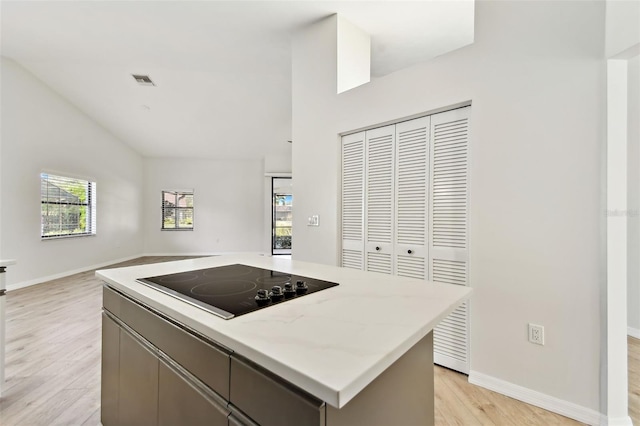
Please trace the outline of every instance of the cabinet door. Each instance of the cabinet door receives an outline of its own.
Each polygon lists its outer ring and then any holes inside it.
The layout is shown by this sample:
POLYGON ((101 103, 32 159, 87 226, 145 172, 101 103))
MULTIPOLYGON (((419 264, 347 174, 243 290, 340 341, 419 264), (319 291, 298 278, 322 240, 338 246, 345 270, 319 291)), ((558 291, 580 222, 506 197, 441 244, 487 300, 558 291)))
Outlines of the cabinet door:
POLYGON ((158 370, 159 360, 154 350, 136 337, 121 328, 120 337, 119 412, 119 425, 133 425, 140 426, 157 424, 158 400, 158 370))
POLYGON ((429 185, 428 166, 430 127, 430 117, 424 117, 396 124, 396 145, 395 190, 396 197, 395 210, 395 241, 394 254, 396 275, 422 279, 427 279, 427 234, 428 216, 427 212, 429 185))
POLYGON ((364 240, 363 236, 364 226, 364 184, 365 162, 364 157, 365 131, 342 137, 342 241, 341 266, 350 268, 359 269, 364 269, 364 240))
MULTIPOLYGON (((458 285, 468 285, 468 152, 469 130, 469 107, 432 115, 431 120, 431 173, 430 222, 429 273, 432 281, 458 285)), ((464 303, 434 329, 434 359, 436 363, 465 373, 469 373, 469 332, 467 303, 464 303)))
POLYGON ((223 399, 208 392, 199 385, 165 361, 161 360, 159 366, 159 388, 158 425, 163 426, 185 425, 196 426, 201 425, 220 426, 227 426, 229 411, 225 408, 223 399))
POLYGON ((365 140, 366 154, 365 240, 365 270, 389 274, 393 274, 393 239, 392 239, 394 219, 394 165, 395 125, 392 125, 367 131, 365 140))
POLYGON ((104 313, 102 315, 102 352, 101 375, 101 422, 104 426, 119 425, 118 416, 119 378, 120 334, 120 327, 104 313))
POLYGON ((247 360, 243 360, 232 354, 231 359, 230 390, 230 409, 234 414, 240 410, 258 424, 265 426, 322 426, 326 425, 325 416, 325 403, 322 401, 247 360))

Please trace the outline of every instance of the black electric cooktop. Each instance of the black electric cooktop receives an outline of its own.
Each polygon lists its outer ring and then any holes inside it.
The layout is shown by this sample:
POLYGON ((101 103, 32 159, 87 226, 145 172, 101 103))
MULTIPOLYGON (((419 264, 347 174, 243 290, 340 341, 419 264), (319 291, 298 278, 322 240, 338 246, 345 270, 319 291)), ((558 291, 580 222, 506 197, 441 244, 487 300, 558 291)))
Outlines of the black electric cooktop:
POLYGON ((137 279, 137 281, 226 319, 231 318, 265 308, 335 286, 340 284, 282 272, 263 269, 240 264, 230 265, 137 279))

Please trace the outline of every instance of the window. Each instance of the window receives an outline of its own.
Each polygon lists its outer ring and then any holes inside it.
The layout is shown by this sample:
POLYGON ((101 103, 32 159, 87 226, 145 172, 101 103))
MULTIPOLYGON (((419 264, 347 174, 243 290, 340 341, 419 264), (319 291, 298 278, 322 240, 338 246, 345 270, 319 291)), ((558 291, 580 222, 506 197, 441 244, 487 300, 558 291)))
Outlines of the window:
POLYGON ((42 173, 41 178, 41 239, 62 237, 96 235, 96 183, 80 179, 58 176, 42 173))
POLYGON ((193 230, 193 191, 162 191, 162 230, 193 230))

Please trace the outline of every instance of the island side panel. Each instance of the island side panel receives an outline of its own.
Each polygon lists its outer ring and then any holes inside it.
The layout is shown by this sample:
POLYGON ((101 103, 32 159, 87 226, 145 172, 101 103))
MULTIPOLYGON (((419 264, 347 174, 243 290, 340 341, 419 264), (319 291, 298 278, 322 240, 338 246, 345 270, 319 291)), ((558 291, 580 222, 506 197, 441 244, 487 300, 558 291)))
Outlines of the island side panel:
POLYGON ((338 409, 328 405, 326 409, 327 426, 342 426, 365 425, 369 426, 408 425, 415 425, 434 426, 434 376, 433 353, 433 333, 431 332, 406 353, 342 408, 338 409))

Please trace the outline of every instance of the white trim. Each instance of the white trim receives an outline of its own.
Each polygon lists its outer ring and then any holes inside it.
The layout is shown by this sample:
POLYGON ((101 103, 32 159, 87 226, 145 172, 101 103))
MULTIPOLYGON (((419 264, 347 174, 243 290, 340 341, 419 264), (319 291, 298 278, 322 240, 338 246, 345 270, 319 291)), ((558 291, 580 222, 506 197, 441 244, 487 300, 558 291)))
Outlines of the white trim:
POLYGON ((355 129, 339 132, 337 136, 341 137, 364 131, 373 130, 380 127, 384 127, 388 125, 395 125, 407 121, 428 116, 436 115, 437 114, 467 107, 472 106, 472 100, 469 100, 460 102, 446 106, 433 109, 434 110, 425 111, 394 119, 355 129))
POLYGON ((626 60, 614 60, 608 59, 606 65, 606 162, 606 237, 602 240, 606 246, 606 293, 603 293, 606 313, 601 320, 604 332, 601 338, 603 364, 601 364, 604 373, 601 378, 602 409, 611 418, 623 418, 628 416, 628 380, 627 337, 625 330, 627 323, 627 243, 628 235, 627 216, 618 216, 616 212, 627 210, 627 192, 628 106, 628 65, 626 60))
POLYGON ((96 183, 97 179, 94 176, 81 174, 77 174, 72 172, 49 169, 44 168, 40 170, 40 174, 45 174, 52 175, 74 179, 84 180, 90 182, 96 183))
POLYGON ((92 270, 138 258, 143 255, 137 254, 131 256, 100 263, 64 272, 20 282, 7 285, 7 291, 11 291, 35 285, 49 281, 92 270))
POLYGON ((264 176, 267 177, 277 177, 290 178, 292 177, 292 173, 288 172, 265 172, 264 176))
POLYGON ((627 327, 627 335, 635 338, 640 339, 640 329, 635 328, 631 327, 627 327))
MULTIPOLYGON (((472 370, 469 375, 469 383, 491 390, 524 402, 544 409, 576 420, 591 425, 605 425, 606 420, 606 416, 602 416, 598 411, 563 400, 517 385, 480 373, 476 372, 472 370)), ((627 423, 612 423, 610 419, 608 425, 627 425, 627 423)))
POLYGON ((266 253, 261 251, 250 252, 246 251, 236 251, 234 252, 172 252, 150 253, 144 253, 139 255, 138 257, 159 256, 220 256, 224 255, 253 254, 263 256, 271 256, 270 253, 266 253))

